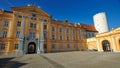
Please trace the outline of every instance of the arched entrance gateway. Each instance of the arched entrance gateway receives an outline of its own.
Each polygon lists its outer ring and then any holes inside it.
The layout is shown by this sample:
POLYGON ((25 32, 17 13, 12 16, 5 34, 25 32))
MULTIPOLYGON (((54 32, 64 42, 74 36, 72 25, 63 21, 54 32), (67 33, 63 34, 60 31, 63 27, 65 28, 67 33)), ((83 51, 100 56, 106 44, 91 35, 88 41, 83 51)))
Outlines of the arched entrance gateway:
POLYGON ((28 45, 28 54, 36 53, 36 44, 34 42, 30 42, 28 45))
POLYGON ((110 44, 108 40, 104 40, 103 42, 102 40, 102 46, 104 51, 108 52, 111 51, 110 44))
POLYGON ((120 49, 120 39, 119 41, 119 51, 120 49))

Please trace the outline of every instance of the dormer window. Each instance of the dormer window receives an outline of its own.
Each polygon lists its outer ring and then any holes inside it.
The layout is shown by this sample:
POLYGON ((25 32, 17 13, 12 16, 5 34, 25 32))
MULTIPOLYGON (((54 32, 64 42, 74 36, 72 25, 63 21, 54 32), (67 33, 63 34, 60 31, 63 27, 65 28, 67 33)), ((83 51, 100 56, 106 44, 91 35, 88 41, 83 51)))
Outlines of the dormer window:
POLYGON ((32 17, 36 17, 36 14, 32 14, 32 17))

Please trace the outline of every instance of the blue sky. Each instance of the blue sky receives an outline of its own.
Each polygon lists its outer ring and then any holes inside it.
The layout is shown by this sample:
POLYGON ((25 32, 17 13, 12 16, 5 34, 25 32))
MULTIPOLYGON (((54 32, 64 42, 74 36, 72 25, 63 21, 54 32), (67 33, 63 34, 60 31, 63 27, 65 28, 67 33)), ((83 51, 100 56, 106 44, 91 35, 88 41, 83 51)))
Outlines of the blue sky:
POLYGON ((115 28, 120 26, 120 0, 0 0, 0 9, 5 8, 3 9, 10 10, 11 10, 11 7, 21 6, 25 6, 29 4, 34 4, 34 1, 36 5, 41 7, 43 10, 52 15, 53 19, 61 20, 65 21, 64 20, 68 19, 70 22, 75 23, 79 22, 80 23, 90 24, 94 24, 93 21, 93 15, 95 15, 97 13, 102 12, 106 12, 109 25, 110 25, 110 28, 115 28))

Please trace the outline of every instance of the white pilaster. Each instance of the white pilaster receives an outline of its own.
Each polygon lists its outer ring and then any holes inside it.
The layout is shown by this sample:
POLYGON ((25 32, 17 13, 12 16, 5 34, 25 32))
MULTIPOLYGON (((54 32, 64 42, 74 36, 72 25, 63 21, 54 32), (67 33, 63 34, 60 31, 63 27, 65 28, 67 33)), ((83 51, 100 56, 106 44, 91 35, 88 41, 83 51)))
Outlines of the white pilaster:
POLYGON ((37 53, 40 53, 40 34, 37 35, 38 39, 38 44, 37 53))
POLYGON ((22 22, 21 27, 22 27, 19 38, 20 42, 19 40, 18 51, 18 55, 21 56, 23 55, 23 50, 24 40, 24 36, 25 32, 24 34, 25 28, 25 18, 23 17, 22 21, 21 24, 22 22))
POLYGON ((13 23, 14 22, 10 21, 9 24, 8 36, 9 37, 10 37, 12 33, 13 23))
POLYGON ((39 43, 40 47, 39 46, 40 49, 40 53, 44 53, 44 35, 43 26, 43 22, 41 22, 41 26, 40 37, 40 45, 39 43))

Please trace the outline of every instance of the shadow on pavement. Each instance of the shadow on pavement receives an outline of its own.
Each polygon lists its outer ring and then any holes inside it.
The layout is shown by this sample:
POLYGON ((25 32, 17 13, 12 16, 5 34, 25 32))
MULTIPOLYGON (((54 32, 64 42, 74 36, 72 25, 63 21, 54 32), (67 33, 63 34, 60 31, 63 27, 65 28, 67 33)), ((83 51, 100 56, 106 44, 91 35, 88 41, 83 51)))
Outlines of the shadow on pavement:
POLYGON ((21 63, 17 61, 13 61, 11 60, 15 58, 0 58, 0 68, 18 68, 22 66, 28 64, 26 63, 21 63))

